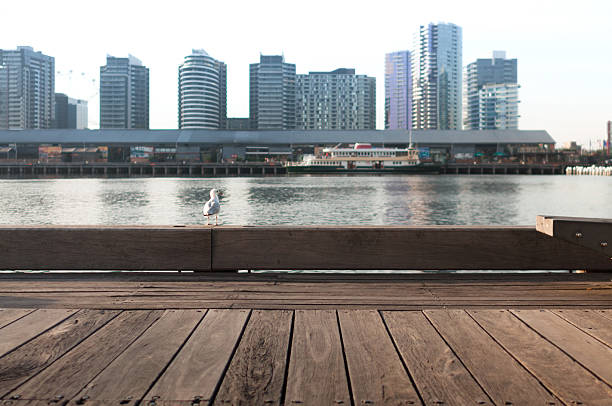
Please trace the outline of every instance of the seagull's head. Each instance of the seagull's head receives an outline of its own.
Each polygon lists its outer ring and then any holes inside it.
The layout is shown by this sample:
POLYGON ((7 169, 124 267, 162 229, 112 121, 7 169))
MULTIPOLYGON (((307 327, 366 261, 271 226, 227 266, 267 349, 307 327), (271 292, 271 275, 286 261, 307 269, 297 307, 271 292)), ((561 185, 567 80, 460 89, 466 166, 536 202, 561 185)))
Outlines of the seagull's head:
POLYGON ((217 197, 218 193, 218 190, 213 188, 213 189, 210 190, 210 197, 213 198, 217 197))

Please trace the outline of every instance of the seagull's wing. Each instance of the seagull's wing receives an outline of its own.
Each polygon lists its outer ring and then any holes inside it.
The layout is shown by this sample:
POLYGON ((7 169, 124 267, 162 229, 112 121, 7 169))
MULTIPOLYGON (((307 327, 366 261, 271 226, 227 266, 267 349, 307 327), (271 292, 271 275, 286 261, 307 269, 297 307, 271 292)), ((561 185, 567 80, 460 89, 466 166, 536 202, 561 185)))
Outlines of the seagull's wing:
POLYGON ((211 215, 219 213, 220 209, 220 205, 218 199, 215 199, 215 200, 211 202, 211 206, 209 212, 210 216, 211 215))
POLYGON ((213 206, 214 202, 211 198, 211 200, 207 201, 203 208, 203 213, 206 217, 207 216, 215 213, 211 213, 211 209, 213 206))

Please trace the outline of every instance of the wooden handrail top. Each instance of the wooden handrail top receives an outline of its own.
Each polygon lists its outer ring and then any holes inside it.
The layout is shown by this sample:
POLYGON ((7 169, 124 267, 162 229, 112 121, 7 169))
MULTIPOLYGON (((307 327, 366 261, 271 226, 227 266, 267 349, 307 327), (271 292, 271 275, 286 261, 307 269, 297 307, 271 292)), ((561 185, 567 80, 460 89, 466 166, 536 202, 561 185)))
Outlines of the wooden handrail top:
MULTIPOLYGON (((531 226, 239 226, 167 225, 163 226, 131 225, 108 226, 60 225, 27 226, 1 225, 0 230, 0 269, 13 270, 184 270, 217 271, 245 269, 258 270, 480 270, 566 270, 571 269, 612 270, 612 261, 606 250, 596 250, 538 230, 531 226)), ((612 224, 594 220, 589 225, 612 224)))

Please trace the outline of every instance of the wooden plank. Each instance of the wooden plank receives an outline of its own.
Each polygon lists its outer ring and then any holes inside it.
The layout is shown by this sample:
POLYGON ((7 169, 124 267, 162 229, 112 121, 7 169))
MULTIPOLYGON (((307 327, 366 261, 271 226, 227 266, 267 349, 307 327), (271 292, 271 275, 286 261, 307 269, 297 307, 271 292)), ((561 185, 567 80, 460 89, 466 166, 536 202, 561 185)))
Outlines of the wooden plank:
POLYGON ((527 404, 546 404, 558 402, 542 385, 502 348, 463 310, 427 310, 423 312, 466 367, 493 401, 496 404, 512 404, 516 405, 527 404))
POLYGON ((214 393, 233 354, 249 314, 249 310, 209 310, 205 317, 169 367, 146 395, 144 399, 149 401, 154 399, 155 403, 166 402, 170 404, 177 404, 181 402, 191 405, 194 399, 198 399, 205 404, 211 400, 214 393))
POLYGON ((447 269, 578 269, 611 270, 611 262, 608 257, 570 243, 549 237, 538 232, 532 227, 470 227, 448 226, 416 227, 339 227, 335 226, 291 227, 243 227, 226 226, 213 228, 212 265, 213 270, 252 269, 430 269, 438 270, 447 269))
MULTIPOLYGON (((537 216, 536 223, 536 229, 540 232, 552 237, 557 238, 588 249, 608 257, 612 257, 612 219, 604 219, 569 217, 542 216, 537 216)), ((612 263, 609 269, 612 269, 612 263)))
POLYGON ((114 402, 121 402, 126 405, 136 405, 175 355, 192 332, 205 313, 200 310, 166 310, 163 315, 94 379, 78 394, 74 397, 75 403, 80 399, 87 398, 87 405, 103 405, 114 402))
POLYGON ((612 321, 596 311, 588 309, 586 310, 560 310, 552 311, 557 315, 568 321, 588 334, 598 339, 610 347, 612 347, 612 321))
POLYGON ((0 330, 0 357, 10 351, 25 343, 33 338, 67 318, 76 312, 76 310, 52 309, 44 309, 35 311, 13 323, 9 326, 0 330))
POLYGON ((574 359, 592 372, 601 379, 612 386, 612 349, 551 312, 544 310, 513 310, 512 312, 536 331, 565 352, 574 359))
POLYGON ((210 228, 202 226, 81 226, 0 226, 0 252, 4 253, 0 261, 0 269, 91 270, 177 270, 181 269, 198 270, 210 270, 211 238, 210 228))
POLYGON ((282 401, 282 393, 285 375, 293 312, 285 310, 269 311, 254 310, 252 314, 238 347, 214 401, 216 405, 234 404, 273 405, 280 405, 282 401))
POLYGON ((508 311, 471 311, 469 312, 483 328, 541 382, 556 396, 566 404, 609 405, 612 398, 612 389, 594 376, 556 347, 540 336, 508 311))
POLYGON ((162 315, 163 311, 125 311, 87 338, 76 347, 44 370, 6 396, 7 398, 16 397, 23 399, 70 399, 75 396, 99 373, 105 368, 139 336, 162 315))
POLYGON ((51 364, 117 315, 119 311, 81 310, 59 324, 13 351, 0 358, 0 399, 10 391, 51 364))
POLYGON ((470 404, 491 405, 491 401, 460 361, 421 312, 383 312, 383 317, 402 357, 414 381, 425 404, 464 405, 470 404))
POLYGON ((419 397, 407 373, 402 364, 400 357, 396 351, 378 312, 374 311, 348 310, 339 310, 338 314, 352 394, 356 405, 364 404, 391 405, 421 404, 419 397))
POLYGON ((350 404, 349 389, 344 362, 336 312, 332 310, 296 310, 295 315, 292 348, 286 387, 285 404, 321 405, 350 404))
POLYGON ((25 316, 34 311, 34 309, 0 309, 0 329, 11 323, 25 316))

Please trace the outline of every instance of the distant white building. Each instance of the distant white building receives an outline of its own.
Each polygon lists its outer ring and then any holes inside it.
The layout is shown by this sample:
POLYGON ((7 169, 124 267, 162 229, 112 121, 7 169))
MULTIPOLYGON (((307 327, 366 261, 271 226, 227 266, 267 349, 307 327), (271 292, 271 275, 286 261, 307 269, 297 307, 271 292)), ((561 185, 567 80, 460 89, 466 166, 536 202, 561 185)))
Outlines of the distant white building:
POLYGON ((478 129, 482 130, 489 129, 518 129, 518 122, 519 118, 518 109, 518 93, 519 85, 515 83, 502 83, 500 84, 488 84, 482 85, 478 92, 479 105, 478 103, 479 125, 478 129))

